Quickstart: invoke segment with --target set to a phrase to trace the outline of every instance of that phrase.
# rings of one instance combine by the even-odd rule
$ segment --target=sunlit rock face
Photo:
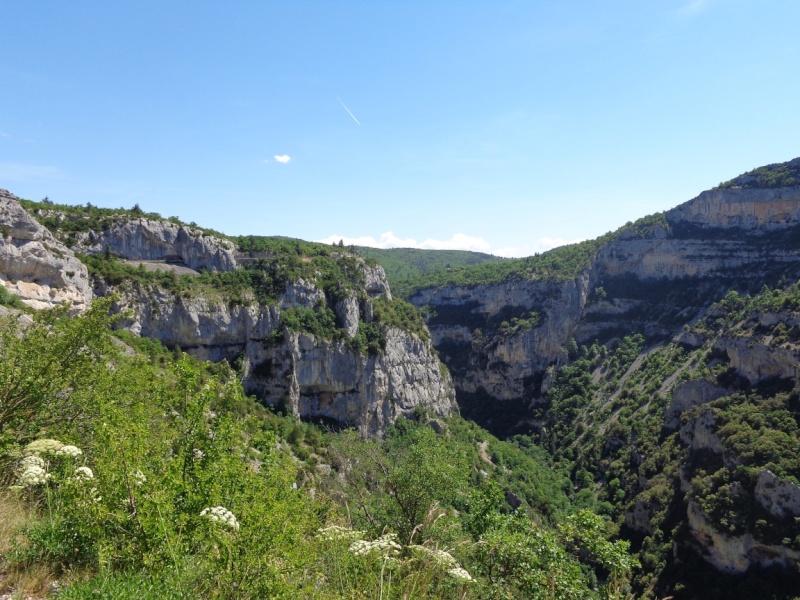
[[[741,574],[746,572],[752,567],[757,566],[762,568],[779,567],[786,569],[795,569],[800,562],[800,552],[793,550],[781,545],[765,543],[748,534],[738,536],[728,535],[716,530],[696,502],[690,501],[688,505],[687,520],[689,528],[703,558],[721,572],[731,574]]]
[[[72,251],[65,246],[23,209],[16,196],[5,190],[0,190],[0,282],[7,290],[16,295],[26,304],[37,309],[46,308],[58,305],[66,305],[76,312],[85,310],[91,302],[92,294],[86,267],[77,259]]]
[[[582,273],[567,281],[540,279],[467,286],[454,285],[419,290],[409,299],[417,306],[430,308],[429,326],[437,349],[452,372],[462,412],[499,434],[506,435],[526,428],[529,408],[541,402],[548,388],[550,370],[568,360],[566,346],[574,339],[577,343],[608,342],[628,332],[640,332],[649,339],[670,340],[730,289],[756,294],[762,286],[800,279],[800,187],[767,189],[710,190],[664,214],[646,228],[626,227],[600,248]],[[796,358],[792,353],[767,355],[734,340],[727,340],[725,349],[742,375],[751,380],[765,376],[786,377],[793,371]],[[536,327],[486,339],[492,320],[503,311],[536,311],[540,318]],[[505,420],[501,426],[494,416],[516,412],[517,422]],[[669,426],[675,428],[680,409],[670,417]]]
[[[321,339],[309,334],[288,331],[281,322],[281,310],[297,307],[310,308],[326,300],[325,293],[311,281],[299,280],[289,284],[276,305],[262,305],[252,299],[244,305],[230,303],[221,298],[201,297],[185,298],[157,287],[131,283],[111,288],[99,284],[97,294],[117,294],[118,300],[115,309],[124,315],[118,325],[138,335],[154,338],[171,347],[178,347],[202,359],[216,361],[225,360],[242,363],[244,388],[267,404],[281,406],[297,417],[324,421],[332,425],[357,427],[363,436],[381,436],[398,418],[411,417],[418,408],[442,417],[457,411],[452,379],[436,355],[430,342],[422,340],[415,335],[395,328],[386,328],[386,344],[380,355],[362,354],[350,346],[346,339],[337,341]],[[337,304],[338,325],[351,337],[357,333],[359,324],[370,312],[371,300],[367,296],[360,305],[355,296],[348,296]]]
[[[89,254],[97,254],[108,251],[123,258],[131,260],[170,260],[181,263],[195,270],[222,271],[232,270],[237,266],[233,243],[207,234],[200,230],[169,222],[140,218],[120,222],[103,231],[93,231],[77,234],[73,248],[77,251]]]
[[[325,420],[332,423],[356,425],[364,436],[382,436],[387,426],[398,418],[412,415],[418,407],[440,416],[450,414],[457,410],[451,378],[433,353],[430,344],[397,329],[387,331],[387,341],[383,356],[356,354],[344,344],[318,340],[308,334],[285,332],[282,340],[268,344],[253,344],[247,349],[248,373],[244,384],[259,396],[272,399],[300,417]]]
[[[357,259],[354,266],[360,271],[361,287],[332,302],[312,278],[289,281],[275,304],[262,304],[252,296],[233,303],[220,294],[184,296],[152,284],[130,281],[112,285],[98,276],[90,282],[86,268],[73,253],[22,207],[15,196],[0,189],[0,283],[31,307],[42,308],[65,303],[77,311],[86,309],[94,295],[116,297],[114,309],[120,315],[116,325],[137,335],[157,339],[170,348],[178,347],[204,360],[225,361],[241,364],[244,388],[267,404],[280,405],[298,417],[325,421],[331,424],[356,427],[364,436],[381,436],[398,418],[411,417],[420,409],[441,417],[457,411],[451,375],[439,360],[430,342],[400,329],[384,326],[385,345],[380,352],[362,353],[349,342],[357,335],[361,324],[373,322],[373,299],[381,297],[391,301],[391,292],[383,268]],[[160,267],[174,272],[227,271],[237,267],[234,244],[194,228],[146,218],[124,218],[102,231],[79,232],[72,240],[74,250],[88,254],[109,253],[128,260],[158,262]],[[335,341],[287,330],[281,320],[282,310],[313,307],[330,304],[344,337]],[[60,218],[56,208],[46,216]],[[334,259],[344,256],[333,252]]]

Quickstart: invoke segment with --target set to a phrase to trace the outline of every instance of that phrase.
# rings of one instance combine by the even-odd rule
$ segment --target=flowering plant
[[[199,516],[204,516],[208,518],[213,522],[220,523],[235,531],[238,531],[240,527],[238,521],[232,512],[222,506],[218,506],[214,507],[209,507],[202,510]]]

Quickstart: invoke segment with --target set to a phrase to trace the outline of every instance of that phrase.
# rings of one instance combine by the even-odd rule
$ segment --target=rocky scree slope
[[[398,418],[411,415],[419,408],[441,416],[456,410],[452,380],[432,349],[424,324],[418,322],[416,333],[392,316],[404,311],[392,297],[382,269],[353,256],[314,246],[312,257],[277,252],[239,253],[234,242],[190,226],[132,212],[26,202],[27,213],[14,196],[3,196],[3,225],[10,233],[1,247],[3,284],[13,293],[34,289],[22,298],[35,308],[66,301],[81,311],[94,296],[117,296],[116,310],[124,316],[117,324],[137,335],[150,337],[205,359],[241,363],[245,389],[268,404],[279,405],[299,417],[356,427],[365,435],[380,435]],[[76,251],[92,267],[92,276],[75,256]],[[51,302],[37,300],[46,291]],[[52,231],[41,226],[35,217],[41,218]],[[192,275],[175,275],[188,269],[195,271]],[[143,267],[160,266],[155,273]]]

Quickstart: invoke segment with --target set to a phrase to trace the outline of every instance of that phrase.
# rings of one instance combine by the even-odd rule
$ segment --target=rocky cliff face
[[[100,254],[108,250],[115,255],[131,260],[168,260],[183,264],[195,270],[222,271],[232,270],[237,266],[233,243],[204,233],[200,230],[165,221],[157,221],[144,218],[121,221],[102,231],[92,231],[80,233],[75,237],[73,250],[88,254]]]
[[[380,324],[382,347],[362,350],[352,341],[364,324],[370,324],[375,335],[373,301],[393,301],[383,269],[342,253],[331,253],[330,260],[345,262],[351,280],[334,285],[336,298],[329,298],[317,282],[318,273],[312,270],[308,276],[284,277],[284,290],[274,302],[257,301],[257,289],[234,301],[222,291],[209,286],[199,293],[182,295],[136,278],[112,285],[98,275],[90,282],[86,266],[75,257],[73,250],[88,254],[111,254],[128,260],[165,262],[199,271],[230,271],[238,267],[233,243],[190,227],[113,211],[111,219],[94,219],[90,212],[71,214],[47,207],[37,209],[38,215],[58,224],[68,219],[82,219],[81,226],[55,230],[71,243],[69,249],[22,207],[16,197],[0,189],[0,283],[35,309],[68,302],[76,311],[86,308],[94,295],[118,295],[117,310],[125,315],[118,324],[137,335],[155,338],[170,347],[179,347],[201,359],[239,361],[243,364],[244,387],[268,404],[282,405],[298,417],[323,420],[343,426],[357,426],[364,436],[381,435],[396,419],[413,414],[418,407],[441,417],[457,410],[452,380],[428,341],[394,326]],[[288,329],[281,315],[295,309],[317,310],[321,306],[331,306],[340,332],[335,340]],[[181,274],[188,269],[162,264],[156,266]],[[103,224],[96,231],[90,228],[96,223]]]
[[[71,250],[67,248],[23,209],[14,195],[0,188],[0,283],[17,296],[26,304],[37,309],[50,307],[60,304],[66,304],[76,311],[81,311],[88,307],[92,297],[87,269],[75,256]]]
[[[583,273],[568,281],[540,280],[516,281],[490,285],[456,286],[420,290],[409,299],[416,305],[432,308],[429,323],[436,346],[453,373],[460,404],[468,414],[500,435],[512,432],[516,423],[506,422],[499,428],[488,406],[501,402],[503,408],[493,412],[507,414],[510,409],[523,424],[528,407],[539,402],[548,387],[548,370],[565,362],[567,344],[573,339],[580,344],[597,340],[606,343],[625,332],[640,331],[650,339],[670,339],[730,288],[755,293],[764,285],[773,285],[781,280],[793,281],[800,277],[800,187],[785,188],[711,190],[657,218],[624,228],[598,251]],[[530,329],[498,328],[493,320],[533,310],[539,314],[539,323]],[[792,357],[786,365],[755,363],[750,368],[792,369]]]
[[[298,417],[323,421],[340,426],[356,426],[364,436],[379,436],[398,418],[411,416],[418,407],[442,417],[457,410],[451,376],[437,358],[430,343],[397,328],[385,327],[385,345],[380,354],[361,353],[348,342],[366,319],[371,302],[366,298],[362,306],[349,296],[339,303],[341,328],[347,333],[344,339],[334,341],[287,329],[281,318],[282,311],[298,307],[311,308],[327,301],[324,292],[311,281],[301,279],[287,285],[285,292],[276,304],[263,305],[251,298],[246,304],[235,304],[209,294],[198,297],[185,298],[157,287],[131,283],[111,289],[102,285],[97,290],[99,294],[117,293],[120,298],[117,309],[126,315],[119,325],[136,334],[157,339],[169,347],[178,347],[202,359],[242,361],[245,389],[269,404],[282,406]],[[376,278],[381,271],[372,268]]]
[[[462,414],[490,426],[497,421],[496,413],[503,413],[504,422],[523,417],[520,407],[525,408],[538,399],[546,386],[545,375],[548,367],[566,358],[565,347],[576,331],[588,292],[588,276],[567,282],[544,281],[507,282],[496,286],[459,287],[451,286],[436,290],[422,290],[410,299],[415,305],[433,307],[433,312],[428,322],[435,346],[452,373],[457,386]],[[504,333],[515,316],[528,322],[511,336]],[[493,402],[501,402],[503,407],[491,406]]]
[[[454,390],[449,376],[433,353],[430,345],[397,329],[389,329],[383,355],[366,355],[351,351],[345,343],[320,340],[308,334],[284,331],[282,338],[251,342],[245,350],[247,365],[246,387],[258,395],[281,403],[297,416],[323,420],[338,424],[357,425],[364,436],[382,435],[387,426],[402,416],[410,416],[418,406],[443,417],[456,410]]]
[[[786,457],[797,455],[796,418],[800,386],[800,320],[794,299],[783,300],[769,309],[739,313],[746,297],[757,295],[764,286],[781,287],[800,279],[800,187],[733,189],[711,190],[669,212],[628,225],[598,248],[583,270],[565,282],[535,275],[524,281],[420,290],[410,299],[416,306],[427,306],[434,344],[452,371],[461,412],[498,434],[527,433],[569,460],[578,488],[618,507],[617,517],[645,560],[662,538],[671,540],[671,551],[660,556],[666,565],[651,581],[661,596],[701,597],[709,584],[701,578],[688,584],[685,565],[703,559],[726,577],[765,572],[795,586],[800,544],[796,514],[800,493],[794,479],[800,473]],[[601,365],[557,389],[561,368],[582,354],[578,347],[597,343],[610,357],[622,337],[641,333],[644,347],[617,369],[618,359],[587,358]],[[512,317],[525,317],[533,310],[540,316],[530,327],[514,327]],[[716,305],[731,289],[740,292],[740,300]],[[685,596],[675,593],[676,580],[694,591]],[[774,473],[780,455],[782,474]],[[547,395],[551,388],[563,395]]]

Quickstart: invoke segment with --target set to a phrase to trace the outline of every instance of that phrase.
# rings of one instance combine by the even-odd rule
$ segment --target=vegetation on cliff
[[[381,249],[361,246],[350,247],[356,253],[381,265],[385,271],[393,293],[401,297],[407,297],[411,292],[420,276],[435,271],[456,269],[465,266],[476,265],[492,262],[500,262],[510,260],[488,254],[476,252],[455,250],[429,250],[410,248]]]
[[[284,320],[291,330],[311,333],[326,339],[338,340],[348,338],[333,314],[335,304],[348,296],[356,296],[361,305],[367,300],[361,258],[340,248],[284,237],[252,236],[227,237],[215,231],[184,223],[175,217],[165,219],[156,213],[146,213],[137,206],[131,209],[107,209],[90,206],[55,205],[48,201],[36,202],[21,200],[22,205],[55,235],[69,245],[75,243],[75,234],[93,231],[100,232],[118,224],[138,218],[169,222],[234,242],[240,254],[243,267],[230,271],[204,271],[188,274],[167,268],[149,268],[141,261],[126,261],[107,250],[103,253],[90,255],[80,254],[79,258],[88,266],[90,275],[113,287],[125,285],[149,286],[168,291],[181,298],[217,297],[235,305],[276,304],[289,284],[303,280],[313,283],[324,293],[326,305],[312,309],[292,308],[285,311]],[[379,354],[385,345],[385,332],[382,327],[395,327],[427,340],[429,335],[422,319],[412,306],[399,299],[390,300],[380,297],[369,299],[374,307],[374,323],[363,322],[357,336],[347,342],[361,353]],[[15,297],[1,296],[0,304],[17,305]],[[366,266],[375,266],[374,261],[367,257]]]
[[[624,542],[609,541],[612,524],[591,512],[572,509],[565,479],[552,473],[536,452],[527,455],[456,418],[431,428],[421,413],[417,422],[403,421],[382,440],[362,440],[347,432],[335,434],[266,411],[243,394],[236,375],[226,364],[201,363],[149,340],[124,336],[139,350],[122,352],[109,331],[108,301],[98,299],[87,314],[72,319],[62,311],[42,311],[25,330],[12,316],[0,320],[0,444],[1,579],[5,589],[41,591],[57,580],[57,597],[170,598],[208,597],[245,598],[431,597],[438,598],[623,598],[636,563]],[[530,496],[523,481],[527,476],[538,480]],[[511,492],[521,508],[513,511],[506,499]]]
[[[800,186],[800,157],[787,162],[771,164],[754,169],[725,182],[720,183],[715,189],[745,189],[768,188],[791,187]]]
[[[745,340],[745,348],[759,345],[794,352],[800,345],[800,284],[765,290],[753,297],[730,292],[685,332],[693,342],[646,344],[644,336],[631,334],[609,347],[601,345],[575,347],[572,362],[556,371],[544,404],[536,409],[544,428],[536,440],[546,447],[577,488],[576,501],[613,518],[638,550],[643,567],[635,582],[636,595],[671,594],[680,597],[716,596],[733,583],[694,556],[686,519],[687,503],[695,502],[713,529],[730,538],[751,535],[758,543],[792,552],[800,550],[800,525],[787,507],[785,518],[769,511],[769,502],[758,499],[757,484],[768,470],[788,489],[800,481],[797,459],[800,448],[797,389],[792,378],[764,377],[753,383],[739,373],[724,350],[729,340]],[[771,598],[793,598],[797,577],[780,569],[770,572],[750,568],[746,576],[739,576],[736,584]],[[703,400],[673,407],[676,389],[696,385],[717,391]],[[759,561],[756,555],[741,560]]]
[[[649,235],[657,228],[670,230],[665,213],[657,213],[629,223],[617,230],[594,239],[558,247],[543,253],[519,259],[488,260],[479,262],[456,262],[444,267],[432,261],[429,268],[414,268],[415,255],[391,254],[386,251],[368,253],[380,264],[396,273],[403,273],[397,293],[410,298],[418,291],[428,288],[441,288],[447,286],[462,286],[493,285],[511,281],[540,280],[563,281],[577,278],[588,269],[597,253],[611,241],[622,234],[643,237]]]

